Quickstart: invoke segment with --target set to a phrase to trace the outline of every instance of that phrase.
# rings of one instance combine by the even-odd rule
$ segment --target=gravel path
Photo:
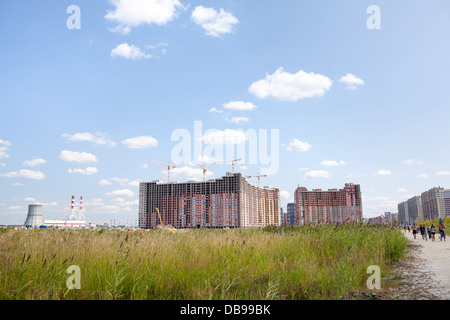
[[[400,279],[396,288],[390,288],[390,299],[413,300],[450,300],[450,238],[446,242],[440,241],[437,233],[434,242],[429,239],[426,242],[419,233],[414,240],[412,233],[404,233],[409,241],[410,252],[411,258],[399,265],[398,272]]]

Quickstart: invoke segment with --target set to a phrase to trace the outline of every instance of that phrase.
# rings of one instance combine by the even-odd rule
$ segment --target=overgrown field
[[[11,230],[0,233],[0,299],[142,299],[169,300],[188,299],[192,300],[255,299],[337,299],[342,295],[367,289],[366,282],[370,274],[365,273],[371,264],[381,267],[382,277],[389,274],[389,261],[403,258],[407,245],[406,239],[398,228],[352,225],[341,226],[314,226],[244,230],[185,230],[172,233],[161,231],[138,232],[61,230]],[[70,275],[65,271],[70,265],[79,265],[81,272],[81,289],[68,290],[65,284]]]

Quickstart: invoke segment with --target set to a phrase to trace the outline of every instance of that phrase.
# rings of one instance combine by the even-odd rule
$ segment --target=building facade
[[[450,214],[450,211],[446,211],[445,200],[445,194],[449,192],[450,190],[446,190],[441,187],[436,187],[424,192],[421,194],[424,219],[428,219],[431,220],[446,216]]]
[[[288,203],[287,206],[287,225],[293,226],[291,225],[297,225],[296,208],[295,203]]]
[[[279,202],[279,189],[271,187],[260,188],[248,183],[241,173],[228,173],[224,177],[203,182],[194,182],[180,183],[176,182],[166,183],[155,181],[148,183],[140,183],[139,208],[139,227],[147,229],[155,228],[161,222],[156,210],[158,207],[162,222],[178,229],[191,228],[248,228],[263,227],[271,225],[281,225],[281,220]]]
[[[317,189],[310,191],[303,187],[298,187],[295,192],[296,225],[302,225],[312,223],[327,223],[340,224],[348,222],[362,222],[363,215],[362,212],[362,203],[360,185],[351,183],[347,183],[343,189],[331,189],[324,191]]]

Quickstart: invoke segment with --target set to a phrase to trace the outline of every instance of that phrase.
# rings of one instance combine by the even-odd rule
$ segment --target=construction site
[[[160,181],[146,182],[140,183],[139,200],[139,227],[145,229],[151,229],[161,226],[170,226],[176,229],[209,228],[254,228],[281,224],[279,198],[280,194],[279,189],[272,187],[260,187],[260,178],[266,176],[258,175],[258,186],[251,185],[246,179],[254,177],[245,177],[240,173],[234,173],[234,162],[241,159],[232,160],[233,164],[232,171],[221,178],[206,180],[205,176],[206,168],[202,165],[204,177],[202,182],[190,181],[182,183],[170,181],[170,169],[176,166],[155,162],[168,167],[168,182],[164,183]]]

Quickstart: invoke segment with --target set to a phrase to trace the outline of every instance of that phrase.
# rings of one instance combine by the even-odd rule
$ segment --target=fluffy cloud
[[[420,174],[416,177],[419,178],[428,178],[428,175],[424,173],[422,174]]]
[[[46,163],[46,160],[45,160],[41,158],[34,158],[36,159],[24,161],[23,164],[25,166],[33,167],[41,165]]]
[[[119,24],[115,27],[110,30],[112,31],[127,34],[131,31],[131,28],[147,24],[165,25],[176,17],[177,10],[183,7],[178,0],[109,0],[115,6],[115,10],[108,10],[105,19]]]
[[[305,178],[329,178],[331,177],[331,173],[327,171],[322,170],[319,170],[315,171],[311,171],[307,173],[306,172]]]
[[[220,110],[219,110],[216,108],[212,108],[207,112],[212,113],[224,113],[224,111]]]
[[[25,178],[35,180],[40,180],[45,179],[45,174],[39,171],[35,171],[26,169],[21,169],[23,170],[8,172],[9,173],[0,174],[0,176],[2,176],[8,178]]]
[[[24,201],[29,202],[34,202],[37,200],[34,198],[28,197],[30,198],[25,198]]]
[[[140,48],[134,45],[130,45],[127,43],[123,43],[114,48],[111,52],[111,57],[121,57],[126,59],[137,60],[144,58],[144,59],[148,59],[152,57],[152,55],[144,53]]]
[[[450,171],[439,171],[441,172],[437,172],[436,175],[439,176],[446,176],[450,175]]]
[[[4,151],[0,151],[0,158],[9,158],[10,157],[9,154],[8,154]]]
[[[11,143],[8,141],[0,139],[0,145],[11,146]]]
[[[209,144],[217,145],[224,144],[239,144],[244,142],[249,139],[244,132],[240,130],[224,129],[226,130],[216,130],[203,135],[202,139],[204,143]]]
[[[348,73],[348,74],[342,77],[341,78],[339,81],[344,84],[346,85],[347,89],[355,89],[358,87],[356,86],[364,85],[364,81],[361,79],[352,74]]]
[[[232,102],[224,103],[223,106],[225,109],[241,111],[251,111],[257,108],[257,106],[250,102],[238,101],[230,101]]]
[[[198,6],[192,11],[191,18],[196,24],[201,26],[205,30],[207,35],[215,37],[218,37],[223,34],[227,34],[233,32],[233,26],[239,23],[239,20],[231,13],[226,11],[221,8],[219,12],[212,8],[207,8],[202,6]]]
[[[116,196],[120,197],[124,196],[128,197],[132,197],[134,196],[134,192],[132,190],[128,189],[120,189],[122,190],[117,190],[110,192],[106,193],[106,195],[111,196]]]
[[[339,161],[333,161],[325,160],[327,161],[323,161],[322,160],[321,165],[326,166],[342,166],[346,165],[346,162],[341,160],[341,161],[337,162]]]
[[[266,78],[255,82],[250,86],[249,91],[252,94],[261,99],[273,97],[283,101],[297,101],[301,99],[321,96],[332,87],[332,80],[325,76],[313,73],[307,73],[301,70],[294,74],[289,73],[284,71],[284,68],[280,67],[271,75],[266,75]]]
[[[92,162],[98,162],[96,156],[90,153],[82,152],[76,152],[64,150],[65,151],[62,151],[59,158],[67,162],[87,163]]]
[[[95,135],[87,132],[82,132],[84,133],[77,133],[72,135],[68,134],[64,134],[61,136],[65,138],[69,141],[76,142],[92,142],[98,145],[104,145],[108,147],[114,147],[117,145],[116,144],[110,137],[107,133],[97,132],[96,131]]]
[[[72,173],[76,173],[84,175],[91,175],[98,172],[98,169],[94,167],[89,167],[85,169],[68,169],[68,172],[72,174]]]
[[[378,170],[376,174],[374,175],[384,176],[388,176],[392,175],[391,171],[389,170]]]
[[[247,117],[233,117],[230,119],[227,118],[226,121],[237,124],[249,122],[251,120]]]
[[[400,193],[406,193],[407,191],[407,189],[405,188],[400,188],[396,190]]]
[[[122,141],[122,144],[131,149],[143,149],[151,147],[155,147],[158,145],[158,141],[154,138],[150,136],[138,136],[140,137],[129,138]]]
[[[294,139],[288,146],[286,149],[288,151],[296,150],[297,151],[305,152],[311,149],[312,147],[312,145],[306,142],[303,142],[297,139]]]
[[[110,185],[113,183],[105,179],[104,179],[100,181],[99,180],[99,184],[104,186],[109,185]]]
[[[290,196],[289,192],[285,191],[280,191],[280,198],[285,199],[283,200],[287,200],[291,197]]]

